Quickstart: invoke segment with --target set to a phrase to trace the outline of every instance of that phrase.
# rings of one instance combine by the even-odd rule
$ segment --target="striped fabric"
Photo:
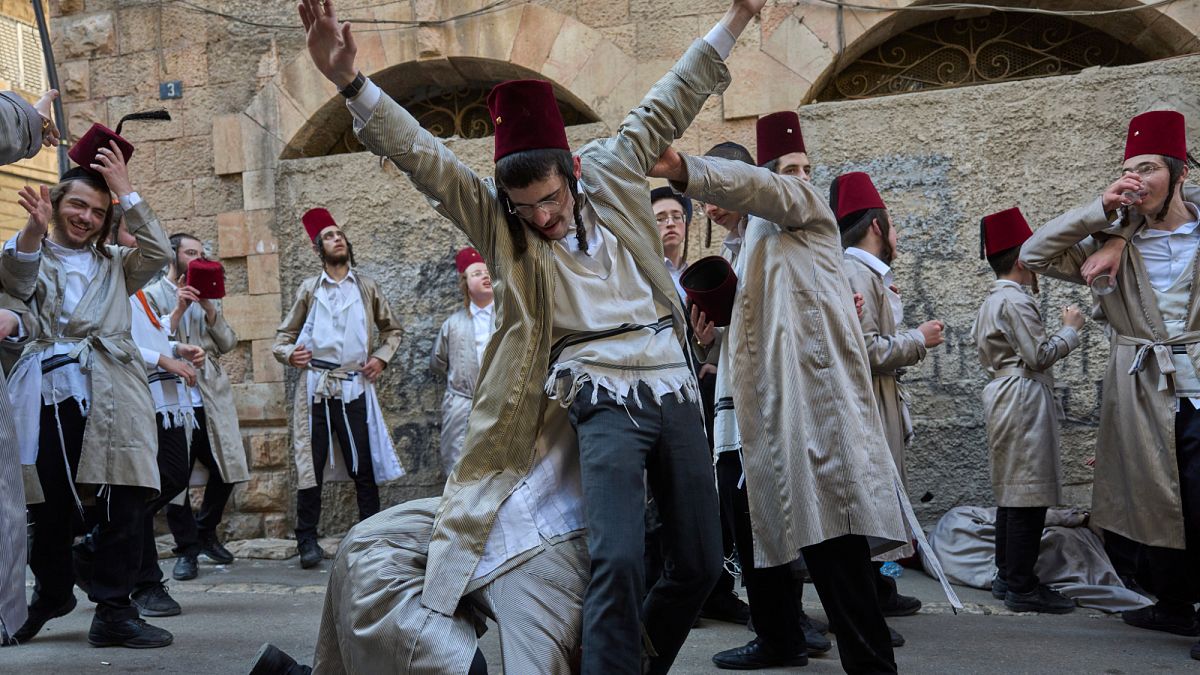
[[[330,575],[314,662],[315,674],[366,673],[406,673],[412,675],[436,675],[467,672],[477,646],[485,614],[499,625],[504,673],[532,673],[569,674],[580,639],[582,598],[590,571],[585,539],[579,536],[543,546],[501,568],[473,588],[452,615],[445,615],[422,606],[429,543],[439,498],[412,501],[393,507],[357,524],[343,540]]]
[[[0,629],[10,636],[25,622],[27,610],[25,592],[26,535],[25,497],[12,407],[3,373],[0,371]]]
[[[429,547],[429,577],[423,605],[452,616],[482,552],[499,504],[529,468],[546,398],[541,386],[550,363],[552,302],[556,275],[549,243],[523,230],[516,235],[509,231],[493,182],[476,175],[400,106],[384,95],[366,124],[357,132],[364,145],[376,154],[391,159],[431,201],[440,214],[451,220],[483,255],[496,281],[497,314],[502,320],[485,353],[463,456],[447,484]],[[650,204],[646,174],[669,145],[682,135],[709,96],[721,93],[730,81],[728,71],[713,47],[699,39],[623,121],[618,135],[588,144],[579,151],[586,197],[603,223],[631,253],[641,274],[650,281],[655,295],[675,316],[675,331],[683,347],[685,319],[673,284],[662,262],[663,252]],[[518,256],[515,236],[525,239],[529,250]]]

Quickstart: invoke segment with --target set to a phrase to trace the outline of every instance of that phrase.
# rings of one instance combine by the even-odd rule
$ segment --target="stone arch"
[[[763,14],[761,50],[732,59],[733,82],[725,96],[725,119],[754,116],[811,103],[836,74],[870,50],[913,27],[946,16],[941,13],[892,11],[878,12],[835,7],[825,3],[809,3],[794,7],[779,6]],[[1200,51],[1200,0],[1185,0],[1118,15],[1071,18],[1081,24],[1101,30],[1143,53],[1149,60]],[[1079,3],[1068,0],[996,0],[995,6],[1079,9]],[[872,4],[892,4],[899,10],[910,6],[933,4],[939,0],[880,0]],[[1105,8],[1130,7],[1149,3],[1154,0],[1110,0],[1094,3]],[[961,18],[980,14],[956,13]]]

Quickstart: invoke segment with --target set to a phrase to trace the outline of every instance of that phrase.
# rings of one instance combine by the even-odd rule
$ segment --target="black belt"
[[[309,367],[325,370],[337,370],[343,367],[342,365],[337,363],[314,358],[309,361]]]
[[[1186,345],[1172,345],[1171,348],[1172,354],[1187,354],[1187,350]]]
[[[43,375],[47,374],[72,363],[79,364],[79,359],[68,354],[59,354],[46,359],[41,362],[41,371]]]

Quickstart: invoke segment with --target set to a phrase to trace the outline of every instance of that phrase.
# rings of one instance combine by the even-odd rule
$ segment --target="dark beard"
[[[335,266],[347,264],[349,262],[350,256],[348,252],[340,254],[326,253],[323,257],[323,262],[330,265],[335,265]]]

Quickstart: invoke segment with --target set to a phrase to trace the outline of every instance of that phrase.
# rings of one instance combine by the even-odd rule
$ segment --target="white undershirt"
[[[493,330],[494,323],[493,318],[494,302],[489,303],[484,307],[479,307],[472,302],[469,305],[469,310],[472,320],[474,342],[477,359],[477,363],[481,364],[484,352]]]
[[[335,281],[323,271],[314,294],[314,303],[296,344],[309,346],[313,358],[335,363],[345,367],[364,367],[369,356],[368,351],[365,311],[356,277],[351,270],[341,281]],[[365,392],[364,379],[360,374],[340,381],[341,400],[348,402],[355,400]],[[321,376],[318,370],[310,368],[307,373],[311,389],[315,389]]]
[[[1144,261],[1151,285],[1161,292],[1169,288],[1183,271],[1192,264],[1200,238],[1200,217],[1194,205],[1184,202],[1194,219],[1171,231],[1143,227],[1133,236],[1132,243],[1136,246]]]
[[[129,297],[131,309],[131,334],[146,367],[147,374],[150,379],[149,386],[155,406],[155,411],[163,416],[163,422],[166,427],[182,427],[191,424],[193,412],[186,386],[180,378],[158,380],[158,376],[166,373],[158,364],[160,357],[174,358],[175,346],[168,338],[166,326],[170,317],[155,317],[161,323],[156,329],[136,293]]]

